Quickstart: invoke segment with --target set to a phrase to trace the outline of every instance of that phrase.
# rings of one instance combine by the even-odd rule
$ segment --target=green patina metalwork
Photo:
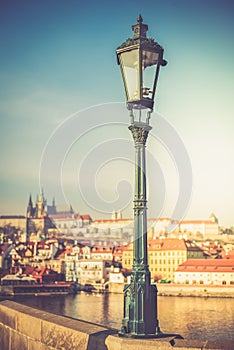
[[[135,184],[134,207],[134,222],[133,263],[130,283],[124,287],[124,317],[122,323],[122,327],[119,335],[123,337],[144,338],[157,337],[162,336],[157,317],[157,290],[156,285],[151,285],[151,276],[148,265],[147,230],[147,209],[146,186],[146,168],[145,151],[148,134],[152,128],[149,124],[150,114],[153,109],[154,98],[159,71],[160,66],[165,65],[166,61],[163,58],[163,48],[151,38],[146,37],[148,26],[142,23],[142,17],[138,16],[138,23],[132,26],[133,32],[133,39],[128,39],[116,50],[118,65],[120,63],[127,100],[128,109],[130,110],[131,124],[129,127],[133,137],[135,148]],[[143,85],[143,74],[144,68],[152,65],[156,65],[155,77],[152,77],[154,82],[150,97],[145,92],[145,88]],[[136,89],[138,95],[130,97],[128,84],[133,84],[126,76],[125,67],[131,67],[132,70],[137,66],[135,78],[137,82]],[[145,123],[142,120],[142,110],[148,110]],[[133,111],[138,112],[139,118],[135,117]],[[122,56],[126,58],[127,53],[128,59],[124,62]],[[144,60],[148,59],[146,65]]]
[[[147,241],[147,215],[146,182],[145,148],[148,135],[151,128],[148,124],[138,122],[128,126],[133,136],[135,147],[135,186],[134,209],[134,242],[133,244],[134,258],[131,279],[131,283],[125,286],[124,291],[124,316],[121,330],[119,336],[136,337],[154,337],[160,334],[159,324],[157,318],[157,290],[155,285],[151,285],[151,276],[148,264]]]

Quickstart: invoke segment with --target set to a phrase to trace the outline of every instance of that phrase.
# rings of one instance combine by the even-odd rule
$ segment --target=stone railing
[[[153,350],[157,349],[162,350],[197,350],[201,349],[220,350],[234,350],[234,342],[191,340],[180,339],[172,335],[165,335],[165,337],[156,339],[138,339],[120,338],[116,330],[107,328],[91,323],[53,314],[22,305],[8,300],[0,302],[0,350],[56,350],[60,349],[67,350],[140,350]]]

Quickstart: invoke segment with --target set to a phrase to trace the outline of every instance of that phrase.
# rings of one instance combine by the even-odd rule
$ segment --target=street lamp
[[[159,72],[160,66],[164,66],[168,63],[163,59],[163,48],[151,38],[147,38],[146,33],[148,29],[147,25],[143,23],[143,18],[139,16],[136,24],[132,26],[133,33],[133,38],[126,40],[116,51],[118,63],[120,65],[127,101],[127,107],[130,112],[131,124],[128,129],[132,132],[135,148],[135,186],[134,209],[134,232],[133,255],[133,262],[131,278],[131,282],[124,287],[124,314],[120,336],[138,338],[157,337],[161,334],[157,317],[157,289],[155,285],[151,285],[151,276],[148,264],[147,232],[146,181],[145,154],[146,141],[151,127],[149,124],[150,116],[153,110],[154,100]]]

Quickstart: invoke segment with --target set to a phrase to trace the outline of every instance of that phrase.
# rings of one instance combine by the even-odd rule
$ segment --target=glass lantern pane
[[[123,76],[126,92],[127,96],[127,100],[130,101],[139,100],[140,98],[140,90],[139,86],[140,86],[139,82],[140,78],[139,71],[139,51],[140,50],[136,49],[131,51],[123,52],[120,56],[120,60]]]
[[[159,54],[154,52],[146,51],[142,51],[142,78],[143,82],[142,87],[142,97],[145,98],[152,99],[153,95],[153,88],[156,71],[158,62]]]

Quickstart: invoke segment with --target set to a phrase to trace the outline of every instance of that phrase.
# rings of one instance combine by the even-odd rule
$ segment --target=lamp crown
[[[133,39],[144,38],[146,38],[147,35],[146,34],[148,30],[148,26],[147,24],[143,24],[143,19],[141,15],[139,15],[137,21],[139,23],[132,25],[132,29],[134,34],[133,35]]]
[[[143,21],[143,19],[140,13],[137,20],[138,23],[142,23]]]

